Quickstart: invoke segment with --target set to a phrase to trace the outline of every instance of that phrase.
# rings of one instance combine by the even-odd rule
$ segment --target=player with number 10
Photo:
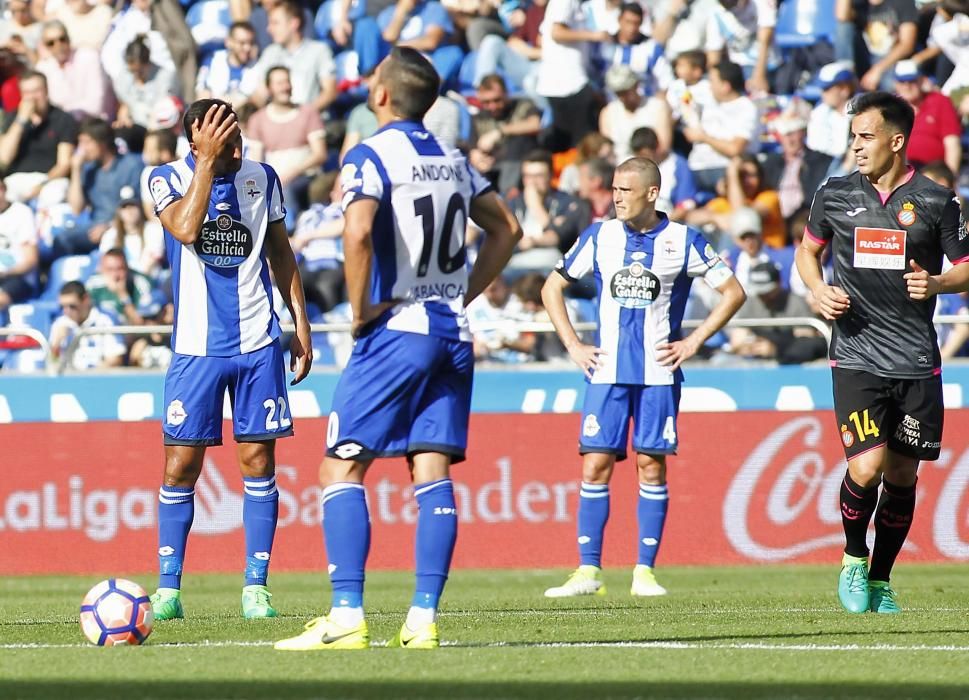
[[[513,215],[457,149],[426,131],[421,121],[439,93],[440,81],[431,63],[416,50],[398,47],[379,65],[368,97],[381,129],[346,154],[341,173],[346,221],[344,240],[346,284],[353,315],[352,331],[356,341],[348,364],[336,388],[326,434],[326,457],[321,469],[324,536],[333,591],[330,614],[312,620],[300,635],[276,643],[277,650],[360,649],[369,647],[369,634],[363,611],[364,569],[370,541],[370,520],[362,481],[372,461],[379,457],[406,456],[419,508],[416,537],[416,588],[407,619],[391,645],[420,650],[439,646],[435,612],[448,575],[457,529],[457,512],[449,466],[465,459],[473,368],[473,349],[464,307],[502,270],[522,232]],[[468,272],[465,235],[469,217],[486,232],[474,267]]]

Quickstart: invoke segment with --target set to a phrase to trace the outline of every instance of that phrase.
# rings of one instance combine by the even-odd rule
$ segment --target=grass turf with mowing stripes
[[[303,623],[329,606],[323,574],[277,574],[270,579],[281,618],[246,622],[240,612],[241,576],[187,575],[183,588],[187,620],[158,623],[145,647],[101,649],[86,644],[76,623],[80,599],[97,577],[25,577],[0,580],[0,698],[254,698],[258,699],[344,697],[385,698],[614,698],[637,697],[710,698],[969,698],[969,565],[901,566],[893,579],[905,612],[900,616],[849,615],[841,611],[836,598],[837,565],[825,567],[670,568],[657,572],[670,596],[637,600],[628,595],[631,571],[607,570],[608,597],[544,600],[541,591],[564,580],[565,571],[456,571],[448,587],[439,624],[447,647],[428,653],[377,648],[361,652],[282,653],[271,650],[271,641],[297,633]],[[401,573],[376,573],[369,576],[366,599],[372,640],[381,643],[393,637],[409,604],[412,576]],[[155,576],[130,576],[150,590]]]

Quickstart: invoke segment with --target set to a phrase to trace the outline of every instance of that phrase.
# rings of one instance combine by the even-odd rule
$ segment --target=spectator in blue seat
[[[621,65],[628,66],[641,79],[646,96],[665,92],[674,77],[672,69],[664,54],[664,47],[643,32],[643,26],[648,26],[648,20],[644,18],[644,7],[637,2],[624,2],[619,6],[615,28],[605,27],[611,34],[611,40],[600,45],[600,57],[605,66]],[[586,2],[587,12],[593,3]]]
[[[76,280],[64,284],[60,290],[58,300],[62,313],[52,324],[49,339],[52,355],[56,358],[61,358],[70,345],[78,330],[90,328],[113,328],[117,324],[110,314],[96,308],[84,285]],[[70,367],[77,370],[84,370],[123,366],[126,348],[121,335],[109,334],[87,335],[82,338],[70,359]]]
[[[847,159],[851,161],[851,167],[846,167],[844,171],[849,172],[853,169],[854,159],[848,149],[851,117],[847,113],[847,105],[855,93],[857,83],[852,64],[845,62],[835,62],[823,66],[818,72],[818,82],[822,90],[821,98],[812,111],[808,122],[806,146],[814,151],[829,155],[839,164]]]
[[[38,236],[33,212],[26,204],[7,201],[6,188],[0,179],[0,312],[13,304],[27,301],[36,291],[36,272],[39,260],[38,249]]]
[[[119,193],[123,187],[129,186],[138,191],[142,164],[141,158],[132,154],[118,154],[113,128],[102,119],[90,118],[81,123],[78,138],[78,148],[71,161],[71,174],[68,192],[68,202],[75,216],[88,212],[88,226],[79,225],[69,234],[61,237],[55,241],[55,250],[59,248],[62,254],[79,254],[88,253],[97,247],[105,231],[111,226],[117,206]]]
[[[249,22],[237,21],[232,24],[225,40],[225,48],[214,53],[207,62],[200,67],[196,84],[196,99],[212,98],[225,100],[235,107],[241,106],[248,98],[240,89],[248,73],[255,67],[258,54],[255,29]]]
[[[419,0],[400,0],[392,7],[385,8],[377,17],[382,43],[380,56],[386,55],[393,46],[409,47],[420,51],[428,56],[441,78],[442,88],[447,86],[457,75],[464,55],[460,47],[451,44],[455,30],[452,20],[440,2]],[[362,72],[366,66],[361,65]]]
[[[345,222],[341,206],[342,191],[338,173],[327,173],[313,181],[309,188],[310,207],[299,216],[290,243],[299,260],[300,273],[307,301],[316,304],[323,313],[328,312],[345,299],[344,285],[342,236]]]
[[[770,92],[769,75],[780,63],[780,57],[773,45],[773,38],[777,15],[777,3],[773,0],[720,0],[719,5],[708,15],[705,37],[709,65],[713,65],[725,58],[742,67],[747,80],[747,89],[752,95],[759,96]]]
[[[785,221],[790,219],[801,207],[810,206],[815,193],[826,178],[833,160],[829,155],[811,150],[806,146],[807,122],[797,114],[787,114],[774,121],[774,127],[781,145],[781,152],[769,154],[763,162],[764,184],[766,188],[778,191],[781,214]]]
[[[493,74],[484,77],[478,87],[476,96],[481,109],[472,119],[471,149],[469,155],[469,162],[486,176],[491,168],[480,166],[479,152],[491,156],[496,164],[496,178],[499,191],[506,193],[518,185],[523,157],[538,146],[537,137],[541,128],[541,112],[529,98],[509,98],[506,83],[500,75]]]
[[[124,250],[116,247],[104,253],[100,259],[97,273],[88,280],[86,285],[90,298],[96,307],[111,314],[115,318],[126,324],[137,325],[143,324],[145,310],[153,301],[152,294],[153,288],[151,280],[145,275],[129,268]]]
[[[535,150],[526,155],[521,165],[522,193],[508,201],[508,205],[522,225],[523,235],[507,267],[513,269],[549,270],[572,245],[589,222],[589,208],[587,204],[551,186],[552,168],[552,156],[546,151]]]
[[[126,67],[114,76],[114,90],[119,102],[117,116],[113,124],[116,134],[120,136],[129,144],[130,150],[137,152],[142,150],[145,132],[149,128],[153,107],[164,98],[177,94],[177,78],[175,72],[169,69],[155,65],[150,59],[150,50],[144,37],[139,36],[126,47],[124,56]]]
[[[539,61],[541,57],[540,39],[541,27],[545,14],[546,0],[533,0],[510,14],[508,20],[512,32],[506,37],[500,34],[489,34],[483,37],[477,51],[473,83],[477,87],[486,75],[500,72],[508,78],[512,84],[518,86],[543,110],[547,107],[545,100],[535,90],[538,77]]]
[[[303,37],[304,16],[301,6],[293,0],[285,0],[269,9],[269,30],[274,42],[264,49],[257,63],[245,77],[241,85],[242,92],[249,95],[257,106],[264,106],[271,97],[265,85],[269,71],[274,67],[283,66],[289,69],[292,83],[292,101],[298,105],[308,105],[320,112],[328,108],[337,97],[336,67],[330,47],[323,42]]]
[[[123,249],[130,270],[154,279],[159,275],[165,256],[165,242],[163,229],[157,218],[147,221],[140,200],[134,189],[126,185],[121,190],[119,194],[120,200],[112,225],[101,238],[99,248],[103,256],[114,249]]]
[[[673,132],[671,110],[666,101],[658,96],[646,96],[638,75],[628,65],[614,64],[607,71],[605,77],[607,89],[616,96],[605,105],[599,115],[599,131],[613,142],[617,163],[621,163],[631,156],[630,137],[637,128],[648,127],[653,129],[659,140],[659,146],[663,152],[668,152],[672,149]]]

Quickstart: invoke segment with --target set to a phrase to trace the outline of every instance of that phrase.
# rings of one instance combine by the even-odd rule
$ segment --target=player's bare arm
[[[674,371],[684,362],[695,355],[706,341],[725,326],[743,305],[747,297],[736,277],[730,276],[717,290],[720,295],[719,301],[704,320],[692,333],[682,340],[658,344],[656,358],[659,363]]]
[[[594,346],[583,344],[575,331],[568,314],[564,299],[564,292],[569,284],[568,280],[560,274],[553,272],[546,281],[542,289],[542,299],[550,319],[560,339],[567,350],[572,360],[584,373],[586,377],[591,379],[593,372],[599,368],[601,364],[600,356],[607,354],[600,348]]]
[[[493,192],[488,192],[473,200],[470,210],[470,218],[483,229],[486,235],[473,268],[469,276],[468,287],[464,301],[465,307],[486,288],[505,267],[522,235],[522,229],[517,219],[502,200]]]
[[[163,225],[179,242],[189,245],[194,244],[199,235],[207,214],[213,181],[217,174],[217,162],[222,154],[241,137],[234,114],[225,115],[225,106],[211,107],[201,122],[196,120],[192,127],[194,144],[197,150],[194,176],[184,196],[164,209],[159,217]]]
[[[795,262],[800,276],[817,301],[822,315],[826,320],[833,321],[843,316],[850,307],[850,299],[843,289],[837,286],[829,285],[825,282],[822,274],[820,258],[825,247],[806,235],[795,253]]]
[[[914,301],[924,301],[930,299],[933,295],[969,291],[969,263],[963,263],[956,265],[944,273],[937,275],[932,275],[924,269],[914,259],[909,261],[912,271],[904,275],[909,296]]]
[[[307,376],[311,368],[313,360],[313,350],[310,330],[301,278],[293,251],[288,240],[288,235],[283,221],[269,223],[266,240],[266,249],[268,260],[276,280],[277,285],[295,323],[296,331],[291,341],[290,370],[296,373],[291,385],[297,384]]]
[[[372,199],[359,199],[351,203],[345,211],[344,250],[344,268],[348,300],[352,311],[351,335],[358,338],[364,327],[398,302],[394,301],[380,303],[375,306],[371,304],[370,294],[371,274],[373,259],[372,231],[374,219],[379,203]]]

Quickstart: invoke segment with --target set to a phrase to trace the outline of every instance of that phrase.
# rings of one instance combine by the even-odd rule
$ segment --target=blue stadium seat
[[[49,335],[51,326],[54,320],[59,314],[60,309],[56,301],[35,300],[27,303],[11,305],[9,312],[10,325],[31,327],[41,332],[45,337]]]
[[[95,271],[99,255],[95,252],[90,255],[77,255],[61,257],[54,261],[49,272],[47,285],[39,299],[50,301],[56,301],[60,288],[67,282],[75,280],[85,282]]]
[[[314,19],[314,28],[317,38],[324,40],[328,37],[332,26],[335,13],[338,7],[336,0],[326,0],[318,9]],[[366,0],[352,0],[348,14],[348,18],[351,22],[366,15]]]
[[[821,40],[826,40],[833,44],[837,27],[835,16],[835,0],[785,0],[779,5],[774,40],[777,47],[781,49],[810,46]]]
[[[200,65],[216,51],[224,48],[224,42],[232,22],[229,5],[229,0],[202,0],[195,3],[187,10],[185,20],[196,43]]]

